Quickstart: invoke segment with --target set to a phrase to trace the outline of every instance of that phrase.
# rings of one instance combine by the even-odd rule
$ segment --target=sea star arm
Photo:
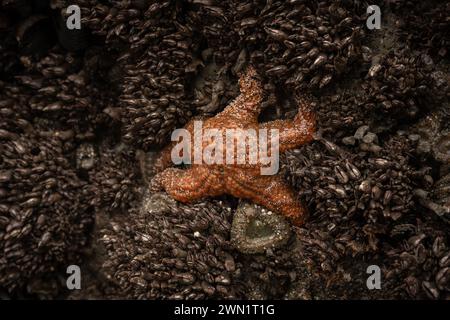
[[[169,167],[173,166],[172,154],[171,153],[177,142],[173,141],[170,143],[162,149],[159,155],[155,161],[154,167],[156,171],[156,172],[160,172],[164,170]],[[192,135],[194,130],[194,122],[197,121],[203,121],[205,117],[197,116],[192,119],[188,121],[184,128],[185,129]],[[191,153],[193,152],[191,149]],[[180,156],[182,157],[182,153]]]
[[[272,176],[245,176],[241,173],[237,178],[229,178],[227,185],[229,193],[236,197],[245,198],[265,207],[270,210],[280,213],[292,221],[292,223],[298,226],[302,225],[306,215],[307,211],[296,197],[292,190],[281,178]]]
[[[261,103],[262,99],[263,91],[261,83],[257,78],[256,70],[252,67],[248,67],[244,73],[239,77],[240,94],[237,98],[226,107],[222,113],[223,115],[227,115],[232,114],[238,117],[243,118],[249,118],[249,116],[253,116],[255,120],[259,114],[261,110]]]
[[[311,141],[316,128],[316,121],[315,116],[306,100],[302,99],[298,99],[299,107],[299,111],[293,120],[277,120],[261,124],[261,128],[278,130],[279,134],[279,152],[283,152],[287,150],[292,149]]]
[[[153,185],[161,187],[176,200],[186,203],[208,196],[215,196],[221,194],[217,177],[212,172],[206,168],[201,166],[196,167],[192,167],[189,169],[184,170],[176,168],[169,168],[158,174],[154,177]]]

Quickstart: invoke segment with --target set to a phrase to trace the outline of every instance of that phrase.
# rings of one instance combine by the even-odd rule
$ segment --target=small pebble
[[[377,135],[371,132],[369,132],[363,137],[362,141],[368,144],[369,144],[373,143],[378,144],[378,139]]]
[[[381,152],[382,149],[383,148],[377,145],[373,144],[371,145],[370,146],[370,150],[371,152],[376,154]]]
[[[355,145],[356,141],[355,137],[351,136],[347,136],[342,139],[343,144],[352,146]]]
[[[420,135],[416,134],[410,134],[408,137],[408,139],[414,142],[416,142],[420,140]]]
[[[369,128],[369,126],[365,125],[360,127],[355,131],[354,138],[358,140],[362,140],[362,139],[367,132],[368,132]]]

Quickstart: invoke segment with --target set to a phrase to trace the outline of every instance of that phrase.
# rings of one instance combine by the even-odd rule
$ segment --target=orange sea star
[[[279,175],[261,175],[261,163],[250,164],[247,156],[245,164],[193,164],[187,169],[167,168],[171,163],[171,154],[172,144],[163,150],[157,162],[158,167],[165,170],[157,174],[152,181],[153,189],[162,188],[175,199],[181,202],[191,202],[209,196],[218,196],[226,193],[239,198],[244,198],[286,216],[296,225],[302,225],[306,212],[293,191],[283,180]],[[261,111],[261,104],[263,91],[255,70],[250,66],[239,78],[240,95],[220,113],[211,118],[204,120],[202,126],[203,130],[210,129],[219,129],[225,138],[225,129],[276,129],[279,133],[279,153],[299,146],[312,140],[315,129],[315,117],[308,103],[303,99],[298,99],[299,111],[293,120],[279,120],[258,124],[258,116]],[[192,120],[184,128],[194,135],[194,125]],[[202,148],[206,146],[204,141]]]

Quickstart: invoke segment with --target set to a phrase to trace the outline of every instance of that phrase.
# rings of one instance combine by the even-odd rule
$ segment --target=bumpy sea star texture
[[[186,170],[175,168],[169,168],[155,176],[154,187],[162,186],[174,199],[183,202],[189,202],[209,196],[218,196],[224,194],[229,194],[239,198],[245,198],[284,215],[297,225],[301,225],[305,215],[305,210],[287,184],[278,175],[261,175],[261,169],[262,165],[260,160],[252,164],[249,156],[250,150],[246,150],[245,164],[240,164],[236,161],[224,164],[195,164]],[[204,121],[202,125],[203,130],[212,129],[220,130],[225,142],[228,134],[227,129],[257,130],[259,129],[278,130],[279,134],[279,152],[295,148],[312,140],[315,129],[315,117],[306,100],[299,100],[300,105],[299,112],[293,120],[277,120],[261,124],[258,123],[258,116],[261,111],[261,104],[263,93],[256,71],[249,66],[245,73],[241,75],[239,82],[241,94],[222,112],[215,116]],[[171,145],[162,152],[159,162],[164,169],[170,162]],[[191,121],[186,127],[192,137],[200,132],[194,132],[194,122]],[[237,141],[241,140],[240,133],[236,130],[233,134],[233,139]],[[203,140],[201,153],[212,141]],[[233,153],[237,160],[239,155],[234,142],[233,147]],[[223,151],[225,155],[230,145],[224,145]],[[198,152],[193,145],[191,154]]]
[[[369,3],[381,7],[382,29],[367,29],[367,1],[166,0],[58,1],[6,0],[0,2],[0,298],[189,298],[389,299],[404,298],[450,299],[450,106],[449,49],[450,2],[438,0],[382,0]],[[171,198],[167,193],[151,194],[153,210],[146,210],[146,194],[140,191],[154,175],[154,150],[166,144],[174,128],[183,126],[194,116],[216,116],[238,95],[236,76],[250,63],[260,74],[266,96],[261,104],[260,120],[292,119],[298,108],[288,97],[306,93],[314,96],[320,139],[285,153],[281,158],[282,175],[311,213],[301,228],[292,228],[288,242],[277,248],[263,246],[264,253],[251,254],[243,244],[259,245],[271,235],[262,221],[230,197],[210,198],[187,205],[174,200],[168,209],[152,196]],[[78,264],[82,271],[82,290],[66,290],[66,267],[71,264]],[[367,266],[375,264],[381,268],[383,290],[366,290]],[[81,31],[65,28],[66,8],[75,3],[81,8]],[[237,235],[233,230],[236,221],[243,222]],[[252,228],[261,222],[261,230]]]

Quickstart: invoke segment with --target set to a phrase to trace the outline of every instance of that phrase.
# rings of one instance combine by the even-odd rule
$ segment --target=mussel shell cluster
[[[198,106],[192,83],[198,77],[202,67],[213,61],[222,67],[222,73],[236,76],[247,63],[253,64],[265,78],[267,91],[275,93],[277,87],[286,86],[291,91],[319,89],[325,87],[362,60],[362,48],[361,39],[364,35],[365,8],[357,2],[340,1],[312,3],[305,1],[273,2],[259,1],[182,1],[178,2],[162,1],[136,3],[124,1],[117,3],[94,4],[87,0],[78,2],[82,13],[82,22],[94,35],[103,37],[106,42],[119,49],[118,64],[122,70],[121,99],[122,121],[125,132],[124,137],[128,142],[148,150],[152,147],[164,144],[172,130],[187,121]],[[230,99],[222,99],[215,108],[223,108]],[[69,3],[63,1],[56,7],[63,8]],[[204,109],[211,101],[205,101]]]
[[[64,25],[70,1],[3,0],[0,7],[0,291],[12,296],[46,298],[67,297],[62,277],[68,264],[85,265],[93,246],[99,250],[94,273],[87,276],[87,288],[103,287],[98,297],[143,298],[405,298],[449,299],[449,123],[448,31],[450,5],[444,1],[373,1],[382,8],[382,31],[366,29],[367,2],[354,0],[310,1],[127,0],[109,1],[80,0],[82,30],[68,30]],[[282,156],[283,173],[311,213],[305,227],[293,228],[277,216],[256,208],[271,228],[253,221],[236,199],[205,199],[192,205],[174,203],[166,195],[145,193],[154,171],[147,158],[168,142],[171,132],[196,115],[211,116],[219,112],[238,94],[237,77],[249,63],[255,66],[264,81],[263,119],[290,118],[297,112],[292,96],[311,94],[320,129],[316,141]],[[379,265],[385,277],[385,292],[360,293],[368,262]],[[90,289],[79,294],[89,299]]]
[[[242,257],[232,246],[230,240],[231,219],[233,212],[226,202],[216,201],[199,202],[193,205],[184,205],[178,203],[165,194],[156,193],[145,197],[139,210],[131,210],[128,218],[118,217],[112,220],[100,231],[101,236],[100,240],[106,250],[107,258],[99,271],[119,285],[118,295],[124,298],[165,299],[197,299],[212,298],[233,299],[246,297],[257,288],[263,297],[276,297],[283,293],[295,271],[293,253],[288,251],[276,252],[270,256]]]
[[[89,204],[90,194],[82,191],[87,184],[78,178],[75,171],[63,153],[62,141],[57,138],[40,137],[37,132],[19,133],[1,130],[0,191],[1,202],[0,207],[0,285],[11,292],[26,288],[26,293],[33,295],[42,294],[42,297],[56,297],[60,288],[56,274],[66,269],[68,261],[81,261],[82,252],[89,240],[89,233],[94,221],[93,209]],[[32,284],[48,278],[50,288],[36,286]]]
[[[401,40],[405,42],[411,47],[415,49],[420,49],[425,52],[432,55],[437,59],[448,58],[449,54],[450,37],[448,31],[450,27],[450,22],[448,18],[450,14],[450,4],[446,1],[435,1],[425,2],[414,0],[410,1],[395,1],[389,2],[387,7],[397,14],[398,18],[398,23],[400,27],[399,36]]]
[[[420,55],[410,53],[409,50],[393,50],[379,57],[380,61],[372,64],[367,74],[367,81],[363,84],[368,100],[366,106],[371,111],[382,112],[388,117],[401,118],[403,121],[412,118],[416,118],[420,112],[425,113],[430,110],[433,106],[440,102],[438,98],[444,98],[448,95],[449,89],[445,74],[441,71],[437,71],[433,61],[430,56],[424,54]]]

